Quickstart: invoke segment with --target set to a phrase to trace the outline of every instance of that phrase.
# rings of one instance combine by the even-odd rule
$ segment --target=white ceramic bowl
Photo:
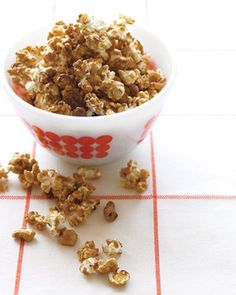
[[[84,165],[97,165],[107,163],[119,158],[133,150],[149,133],[152,127],[154,122],[164,106],[168,93],[173,81],[174,71],[173,61],[170,52],[158,37],[151,32],[142,28],[133,25],[132,32],[136,38],[140,40],[143,45],[146,52],[150,54],[152,58],[163,71],[167,79],[167,83],[158,95],[146,103],[133,109],[120,113],[107,116],[87,117],[75,117],[56,114],[44,111],[32,106],[16,95],[11,86],[11,81],[6,71],[15,60],[15,52],[20,49],[30,44],[35,45],[45,44],[47,34],[50,29],[49,27],[42,28],[29,34],[15,43],[7,53],[3,66],[2,81],[8,96],[14,107],[16,112],[26,125],[38,143],[45,147],[50,152],[61,159]]]

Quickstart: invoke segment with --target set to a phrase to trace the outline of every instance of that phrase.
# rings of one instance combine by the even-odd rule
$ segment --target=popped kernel
[[[104,260],[100,259],[98,262],[98,266],[97,271],[98,273],[103,274],[111,272],[115,272],[118,268],[118,266],[117,262],[115,258],[110,258],[106,260]]]
[[[7,191],[8,187],[8,173],[2,165],[0,163],[0,192],[4,192]]]
[[[52,169],[46,169],[48,170],[43,170],[38,174],[37,179],[39,181],[41,188],[45,193],[50,194],[55,198],[61,199],[62,200],[66,199],[69,194],[76,188],[76,182],[74,178],[61,175],[56,170]]]
[[[79,269],[81,273],[85,274],[86,275],[96,274],[96,271],[98,266],[98,262],[97,258],[91,257],[89,258],[88,258],[82,261],[82,262]]]
[[[74,24],[68,24],[61,21],[57,22],[49,33],[46,45],[42,46],[28,46],[16,52],[16,62],[7,70],[13,82],[13,89],[27,102],[38,108],[54,113],[73,116],[93,116],[110,115],[114,113],[122,112],[130,108],[136,107],[150,100],[165,86],[166,78],[160,70],[150,70],[150,57],[145,53],[141,44],[128,30],[126,26],[134,24],[134,20],[123,16],[109,25],[90,17],[86,14],[80,14]],[[137,94],[143,91],[145,92],[145,98]],[[110,103],[114,103],[113,107],[109,107]]]
[[[108,275],[108,279],[110,283],[114,286],[124,286],[130,278],[130,274],[126,271],[124,270],[120,270],[122,271],[110,272]]]
[[[122,177],[121,183],[125,188],[134,189],[136,189],[137,192],[142,193],[148,188],[147,179],[150,175],[148,170],[144,169],[142,169],[138,166],[137,162],[131,160],[127,163],[127,167],[121,168],[120,173],[121,179]]]
[[[111,222],[113,222],[118,216],[117,212],[116,211],[114,202],[110,201],[108,201],[104,208],[104,212],[103,210],[105,220]]]
[[[25,189],[31,188],[33,184],[38,184],[38,182],[37,177],[40,172],[39,165],[38,167],[38,162],[32,157],[28,154],[22,154],[18,152],[16,152],[13,156],[13,158],[9,161],[8,166],[8,171],[13,173],[18,174],[18,178],[20,182],[22,187]]]
[[[77,255],[81,263],[82,262],[85,260],[85,259],[93,257],[98,257],[99,253],[99,249],[97,248],[96,247],[94,241],[86,241],[84,245],[77,251]]]
[[[115,256],[122,253],[122,244],[119,240],[115,239],[107,239],[103,244],[102,246],[103,252],[110,256]]]
[[[14,231],[12,235],[12,237],[17,239],[21,239],[25,241],[29,242],[33,240],[36,233],[31,229],[20,229],[15,231]]]
[[[46,216],[42,215],[41,215],[36,211],[30,211],[30,212],[26,214],[25,218],[26,222],[30,224],[36,228],[36,229],[41,231],[46,229],[47,224],[47,220]]]
[[[54,209],[50,209],[50,211],[48,215],[47,214],[46,219],[47,225],[51,226],[50,227],[50,231],[53,236],[58,236],[62,234],[61,229],[62,231],[63,226],[62,226],[65,221],[65,217],[64,213],[58,211]]]
[[[82,179],[87,180],[95,180],[100,178],[101,177],[101,173],[99,168],[97,167],[79,167],[77,170],[76,174],[80,176],[81,176]]]
[[[74,246],[76,243],[78,238],[78,234],[72,229],[71,229],[64,228],[59,231],[59,235],[57,240],[61,245],[68,246]]]

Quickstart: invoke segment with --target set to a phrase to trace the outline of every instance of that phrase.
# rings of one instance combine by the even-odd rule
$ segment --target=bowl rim
[[[64,118],[64,120],[77,123],[80,122],[85,122],[89,119],[93,121],[94,123],[106,120],[111,120],[123,118],[126,116],[131,116],[138,112],[140,112],[156,103],[156,100],[160,100],[160,99],[169,89],[173,83],[175,77],[176,71],[176,65],[173,58],[173,54],[169,47],[152,30],[144,26],[134,25],[132,27],[138,30],[141,30],[152,36],[157,39],[166,52],[169,57],[169,61],[171,65],[171,72],[166,84],[161,91],[150,100],[139,106],[132,108],[126,110],[122,112],[109,115],[98,116],[84,117],[66,115],[54,113],[49,112],[38,108],[26,102],[14,92],[8,81],[7,72],[5,69],[6,62],[8,58],[9,53],[12,49],[19,41],[44,28],[49,27],[49,24],[37,28],[32,31],[25,34],[11,44],[5,52],[4,57],[2,60],[2,64],[1,68],[0,79],[5,90],[9,94],[16,104],[20,104],[23,108],[25,108],[29,111],[35,112],[37,116],[42,116],[50,118],[55,120]]]

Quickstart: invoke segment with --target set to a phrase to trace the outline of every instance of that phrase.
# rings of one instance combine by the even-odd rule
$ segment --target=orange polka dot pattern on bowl
[[[108,156],[110,148],[110,144],[113,139],[111,135],[102,135],[98,137],[94,137],[88,136],[77,137],[66,135],[60,136],[53,132],[49,131],[44,131],[40,128],[35,125],[31,126],[27,124],[39,140],[42,146],[55,152],[60,155],[75,158],[91,159],[94,158],[104,158]]]

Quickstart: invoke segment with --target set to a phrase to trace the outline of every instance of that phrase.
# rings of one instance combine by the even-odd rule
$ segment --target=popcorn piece
[[[65,200],[70,193],[76,188],[76,180],[72,177],[67,177],[60,174],[56,171],[52,169],[47,169],[49,170],[44,170],[39,173],[37,177],[38,182],[39,181],[41,188],[44,192],[48,194],[50,193],[55,198],[57,198],[61,200]]]
[[[130,278],[130,274],[126,271],[124,270],[120,270],[122,271],[110,272],[108,275],[108,279],[110,283],[114,286],[124,286]]]
[[[137,69],[133,70],[125,70],[127,71],[122,70],[118,70],[119,75],[123,83],[124,83],[129,86],[130,85],[134,84],[139,78],[140,76],[140,71]]]
[[[101,274],[109,273],[110,272],[114,272],[118,269],[118,265],[116,259],[114,258],[110,258],[106,260],[100,260],[98,261],[98,265],[97,272]]]
[[[112,240],[113,239],[107,239],[102,246],[102,248],[104,252],[105,253],[110,256],[111,256],[115,255],[114,256],[118,254],[121,254],[122,252],[122,245],[120,241],[116,239]]]
[[[33,240],[36,233],[33,230],[29,229],[19,229],[21,230],[17,230],[13,232],[12,237],[17,239],[21,239],[25,241],[29,242]]]
[[[8,172],[6,171],[2,165],[0,165],[0,192],[4,192],[7,191],[8,187]]]
[[[65,229],[62,229],[57,240],[58,240],[59,243],[65,246],[74,246],[76,243],[78,238],[78,234],[72,229],[68,229],[64,228]]]
[[[120,176],[123,178],[122,181],[122,185],[126,188],[134,188],[140,193],[144,192],[147,188],[148,187],[147,182],[147,178],[149,177],[149,173],[148,170],[139,168],[137,162],[130,160],[125,168],[121,168],[120,172]]]
[[[37,176],[40,171],[38,164],[39,163],[35,163],[34,165],[33,163],[32,170],[30,170],[32,171],[24,170],[23,174],[21,174],[19,175],[19,179],[21,183],[21,185],[24,189],[28,189],[29,188],[33,186],[31,185],[38,184],[37,177]]]
[[[85,259],[80,266],[79,271],[80,269],[80,272],[86,275],[95,274],[98,266],[98,262],[97,258],[90,257],[90,258]]]
[[[109,201],[104,208],[104,212],[103,210],[105,220],[111,222],[115,220],[118,216],[118,215],[115,209],[115,205],[114,202],[110,201]]]
[[[19,175],[24,173],[25,170],[30,171],[31,171],[34,164],[38,162],[33,158],[31,158],[30,154],[21,154],[18,152],[16,152],[11,160],[9,161],[8,168],[9,171]]]
[[[79,167],[77,170],[77,175],[81,176],[83,178],[81,179],[90,180],[95,180],[100,178],[101,177],[101,173],[99,168],[97,167]]]
[[[50,209],[50,211],[48,215],[46,216],[46,220],[47,224],[51,227],[51,231],[52,235],[57,236],[63,234],[61,233],[62,225],[65,221],[65,215],[63,213],[59,212],[56,210]]]
[[[9,162],[8,167],[8,171],[18,174],[18,177],[23,188],[27,189],[31,187],[35,184],[38,184],[37,177],[37,176],[40,171],[38,164],[38,162],[28,154],[21,154],[17,152]]]
[[[86,242],[85,242],[84,246],[80,248],[77,252],[78,257],[81,262],[83,262],[85,259],[93,257],[93,258],[98,257],[99,253],[99,249],[96,248],[95,245],[94,241],[88,241]]]
[[[47,220],[46,216],[42,215],[35,211],[32,211],[27,214],[26,214],[25,218],[26,222],[34,226],[36,229],[41,231],[46,229],[47,224]]]

